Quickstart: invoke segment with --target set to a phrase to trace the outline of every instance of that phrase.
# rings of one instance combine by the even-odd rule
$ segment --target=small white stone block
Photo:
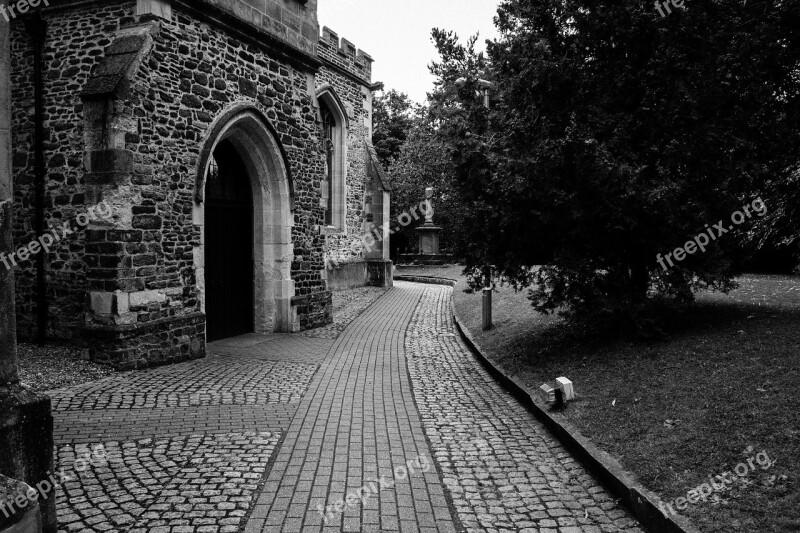
[[[539,391],[541,399],[546,403],[555,403],[555,389],[547,384],[545,384],[540,387]]]
[[[558,389],[562,390],[564,398],[564,401],[573,401],[576,397],[573,384],[570,380],[565,377],[560,377],[556,379]]]
[[[162,303],[166,301],[166,294],[156,291],[141,291],[139,292],[129,293],[130,301],[129,303],[131,307],[142,307],[152,303]]]
[[[130,305],[130,298],[128,293],[119,291],[115,292],[116,300],[115,298],[116,312],[117,315],[123,315],[129,313]]]

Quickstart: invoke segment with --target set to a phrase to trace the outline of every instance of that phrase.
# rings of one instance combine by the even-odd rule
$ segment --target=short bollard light
[[[556,399],[555,394],[555,389],[547,384],[543,384],[539,390],[540,396],[543,402],[548,403],[554,403]]]
[[[557,388],[563,392],[564,403],[575,400],[576,396],[573,383],[565,377],[560,377],[556,379],[557,384]]]
[[[563,407],[570,401],[576,400],[576,396],[573,383],[565,377],[561,377],[556,380],[556,388],[544,383],[539,389],[539,394],[542,401],[548,404],[552,404],[556,407]]]
[[[492,288],[484,288],[482,295],[482,329],[485,331],[493,329],[492,306]]]

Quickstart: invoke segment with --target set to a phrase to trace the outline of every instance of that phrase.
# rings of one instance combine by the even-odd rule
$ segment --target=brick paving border
[[[391,290],[354,321],[337,340],[313,381],[299,408],[276,457],[244,532],[296,533],[397,531],[419,533],[458,532],[438,472],[415,471],[402,479],[394,473],[411,461],[430,457],[430,451],[411,390],[404,351],[406,330],[423,292],[421,288],[408,287],[403,290]],[[326,519],[323,510],[366,486],[373,486],[380,477],[391,479],[394,486],[383,488],[361,503],[347,506]]]

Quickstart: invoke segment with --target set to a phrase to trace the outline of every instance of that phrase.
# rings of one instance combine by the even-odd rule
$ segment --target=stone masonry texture
[[[10,62],[9,29],[6,24],[0,27],[0,129],[0,253],[10,253],[12,246],[12,193],[10,110]],[[14,284],[13,273],[2,266],[0,270],[0,385],[17,381],[16,340]],[[0,2],[4,6],[6,2]]]
[[[235,105],[248,105],[266,118],[281,148],[291,181],[293,211],[291,215],[293,302],[301,330],[327,325],[332,321],[331,300],[325,279],[324,253],[341,248],[359,257],[358,241],[369,223],[365,207],[373,193],[366,169],[366,145],[370,141],[372,115],[371,58],[327,29],[319,36],[315,0],[267,0],[257,3],[234,0],[172,1],[167,19],[140,11],[144,1],[81,2],[61,0],[59,9],[41,11],[47,25],[44,49],[45,139],[45,227],[61,228],[67,222],[73,230],[45,254],[49,318],[47,336],[89,343],[92,357],[126,369],[198,358],[205,354],[205,319],[202,309],[203,294],[196,275],[201,232],[194,218],[198,163],[215,121]],[[11,24],[13,107],[11,123],[14,146],[14,241],[18,247],[34,240],[33,93],[33,44],[22,20]],[[322,188],[325,169],[316,89],[329,86],[344,105],[351,125],[347,132],[347,227],[343,234],[326,236],[322,228],[325,216]],[[18,265],[17,318],[21,337],[35,335],[36,296],[35,269],[33,260]],[[112,206],[112,216],[76,227],[77,216],[102,203]],[[90,294],[107,294],[106,300],[91,301]]]

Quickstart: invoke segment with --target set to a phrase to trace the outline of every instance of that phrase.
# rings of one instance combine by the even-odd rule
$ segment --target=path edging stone
[[[625,470],[618,461],[606,452],[600,449],[571,424],[554,418],[543,404],[536,399],[536,395],[521,383],[506,373],[502,366],[486,355],[469,330],[456,314],[454,298],[451,303],[454,320],[462,339],[491,375],[532,412],[562,444],[571,453],[604,484],[615,497],[619,498],[635,518],[651,533],[701,533],[686,518],[678,515],[670,516],[660,510],[666,507],[658,496],[638,482],[633,474]],[[455,288],[459,284],[457,280],[432,276],[401,276],[395,276],[395,280],[421,283],[445,285]]]
[[[401,275],[395,275],[393,280],[427,284],[442,285],[447,285],[453,287],[458,283],[457,280],[446,278],[431,276],[402,275]]]

